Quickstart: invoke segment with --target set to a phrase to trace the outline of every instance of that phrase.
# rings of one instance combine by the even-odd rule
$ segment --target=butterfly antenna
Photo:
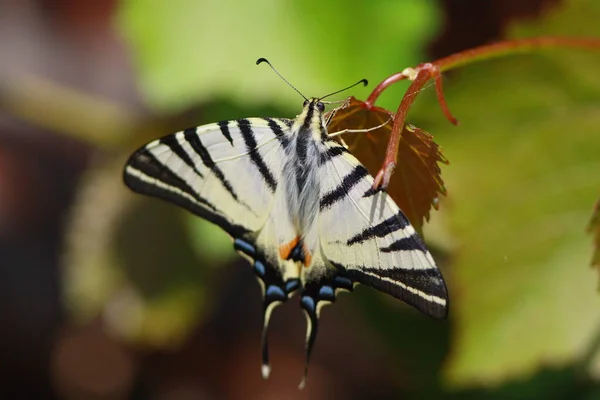
[[[339,93],[352,88],[356,86],[361,83],[363,83],[363,86],[367,86],[368,84],[368,80],[366,79],[361,79],[361,80],[352,85],[349,86],[345,88],[334,92],[319,98],[319,100],[323,100],[323,99]]]
[[[281,75],[266,58],[260,58],[256,61],[256,65],[258,65],[264,62],[268,64],[275,73],[289,86],[293,89],[299,94],[306,100],[308,101],[308,99],[294,86]]]

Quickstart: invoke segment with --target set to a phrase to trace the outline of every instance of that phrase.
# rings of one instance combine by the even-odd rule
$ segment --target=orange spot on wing
[[[292,252],[300,243],[301,240],[299,235],[289,242],[284,244],[279,247],[279,255],[281,259],[285,260],[289,260]],[[304,266],[308,268],[311,264],[312,260],[312,255],[307,247],[304,243],[301,243],[304,259],[304,263],[303,261]]]
[[[279,254],[281,259],[285,260],[289,259],[290,255],[292,251],[297,245],[300,239],[298,236],[291,241],[280,246],[279,250]]]

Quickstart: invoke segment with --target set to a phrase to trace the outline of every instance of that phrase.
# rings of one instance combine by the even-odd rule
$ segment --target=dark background
[[[196,103],[175,112],[162,112],[147,106],[136,79],[136,62],[127,42],[116,33],[114,20],[120,1],[32,0],[0,0],[0,398],[126,399],[315,398],[446,398],[469,399],[547,398],[600,398],[600,389],[576,357],[493,380],[452,385],[443,377],[448,355],[457,351],[452,340],[459,321],[436,322],[365,289],[346,297],[325,311],[305,391],[296,391],[303,366],[304,319],[293,301],[278,309],[270,329],[273,376],[264,383],[260,376],[259,336],[261,327],[259,291],[249,268],[234,256],[223,256],[191,250],[183,216],[171,206],[132,197],[121,188],[120,169],[125,156],[138,145],[179,128],[228,117],[290,114],[276,105],[242,106],[224,96]],[[562,5],[560,0],[533,0],[441,0],[436,3],[440,26],[422,50],[428,60],[503,38],[509,24],[543,19],[546,12]],[[93,293],[70,293],[73,280],[84,279],[93,287],[96,278],[76,275],[78,259],[95,260],[98,265],[109,263],[116,256],[126,272]],[[132,281],[150,306],[167,292],[179,300],[160,304],[137,330],[124,323],[114,323],[122,303],[127,301]],[[454,253],[432,246],[452,284]],[[77,300],[88,295],[111,300],[105,308],[78,308]],[[115,254],[109,256],[95,254],[99,238],[106,238]],[[102,130],[118,127],[124,138],[118,143],[102,136]],[[100,110],[94,120],[78,110]],[[159,328],[163,325],[180,327],[164,335]],[[450,284],[451,294],[460,297],[461,286]],[[178,319],[180,303],[190,307],[180,313],[188,318]],[[204,238],[200,237],[192,248],[202,249]],[[189,280],[201,282],[186,290]],[[585,270],[586,265],[572,265],[573,269]],[[432,101],[431,112],[440,113]],[[461,79],[452,73],[449,81]],[[406,66],[399,60],[397,71]],[[109,211],[95,207],[104,204]]]

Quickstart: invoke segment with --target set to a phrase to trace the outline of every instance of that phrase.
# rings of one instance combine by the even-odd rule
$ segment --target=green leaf
[[[324,95],[365,77],[376,83],[406,65],[411,65],[423,59],[422,49],[427,40],[436,34],[438,23],[436,3],[432,1],[410,0],[395,2],[381,0],[354,4],[350,8],[344,0],[291,2],[282,0],[267,0],[250,2],[178,0],[159,2],[148,0],[129,0],[121,2],[117,24],[132,49],[142,91],[150,105],[164,111],[172,111],[218,95],[227,95],[239,101],[284,101],[297,106],[299,102],[298,94],[288,88],[265,66],[256,67],[254,63],[260,57],[268,57],[284,76],[308,96]],[[401,92],[400,88],[388,92],[380,105],[395,107]]]
[[[445,88],[449,107],[462,123],[458,129],[449,125],[435,106],[435,100],[430,93],[427,111],[420,107],[410,121],[434,134],[453,166],[444,170],[450,205],[441,207],[443,217],[448,221],[456,254],[449,278],[451,303],[450,315],[454,323],[453,348],[446,366],[446,378],[451,385],[494,384],[533,373],[546,365],[562,365],[578,361],[589,348],[600,322],[600,303],[594,271],[589,267],[590,245],[585,231],[591,208],[598,195],[600,163],[600,78],[598,71],[600,55],[573,50],[557,50],[538,55],[521,55],[471,66],[447,78]],[[600,9],[590,1],[570,1],[570,8],[556,9],[542,22],[520,29],[532,35],[576,33],[583,29],[589,34],[600,35]],[[439,124],[430,122],[433,111]]]

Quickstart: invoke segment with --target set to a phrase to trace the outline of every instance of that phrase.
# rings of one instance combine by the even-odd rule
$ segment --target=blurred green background
[[[505,38],[557,35],[600,37],[600,3],[593,0],[462,0],[288,1],[109,0],[82,2],[75,0],[0,0],[0,398],[79,399],[332,399],[600,399],[600,302],[597,272],[589,266],[593,248],[585,229],[600,191],[600,54],[560,49],[478,63],[444,75],[447,102],[462,124],[455,128],[445,120],[428,85],[409,114],[409,122],[433,134],[451,163],[442,172],[449,193],[423,230],[448,283],[451,301],[449,321],[433,321],[398,301],[362,286],[324,310],[305,391],[297,391],[304,361],[305,321],[295,299],[277,309],[271,323],[270,342],[273,372],[266,382],[260,376],[260,333],[262,322],[260,290],[247,263],[234,254],[230,241],[218,229],[169,204],[129,193],[120,180],[125,159],[135,148],[152,139],[194,125],[249,116],[296,116],[303,101],[265,66],[255,67],[256,58],[266,57],[307,96],[320,96],[367,77],[371,88],[396,71],[467,48]],[[399,83],[384,93],[377,104],[395,111],[407,84]],[[349,93],[365,100],[370,89],[355,88]]]

